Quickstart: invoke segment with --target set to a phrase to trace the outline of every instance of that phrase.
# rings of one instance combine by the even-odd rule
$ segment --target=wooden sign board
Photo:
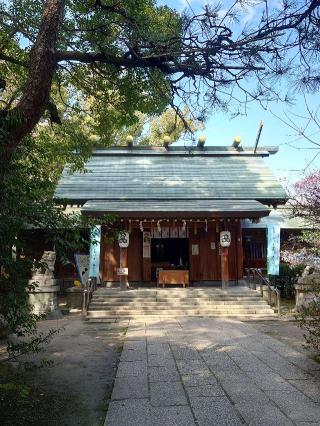
[[[151,232],[143,232],[143,258],[151,258]]]
[[[191,249],[192,255],[199,255],[199,245],[197,244],[192,244],[192,251]]]
[[[120,276],[128,275],[128,268],[117,268],[117,275]]]

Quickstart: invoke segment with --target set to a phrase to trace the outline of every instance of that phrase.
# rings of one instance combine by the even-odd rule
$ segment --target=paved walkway
[[[105,426],[163,426],[250,425],[269,426],[296,425],[302,426],[313,425],[320,425],[320,365],[283,343],[258,331],[249,323],[223,319],[185,318],[177,319],[149,320],[145,322],[138,320],[131,321],[129,327],[120,362],[106,419]]]

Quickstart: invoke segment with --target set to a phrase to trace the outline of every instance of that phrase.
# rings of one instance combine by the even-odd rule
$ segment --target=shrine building
[[[246,231],[245,223],[257,222],[270,214],[271,210],[286,202],[287,194],[263,159],[278,152],[278,147],[249,148],[238,146],[205,146],[199,143],[197,147],[187,148],[183,146],[151,147],[131,146],[96,149],[85,166],[87,173],[70,173],[65,169],[56,189],[55,196],[58,203],[80,206],[82,214],[100,217],[110,214],[116,217],[116,226],[123,231],[120,236],[120,245],[128,246],[120,248],[118,239],[108,243],[104,237],[106,230],[102,221],[100,230],[101,236],[97,264],[90,275],[99,277],[107,286],[117,286],[121,280],[142,285],[156,285],[160,271],[168,271],[167,279],[175,282],[176,271],[186,272],[191,285],[199,284],[214,285],[229,282],[236,282],[244,277]],[[276,267],[279,261],[277,229],[273,229],[267,236],[275,241],[268,245],[267,259]],[[260,242],[251,231],[250,242],[259,246]]]

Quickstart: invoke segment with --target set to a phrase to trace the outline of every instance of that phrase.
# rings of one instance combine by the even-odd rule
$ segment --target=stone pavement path
[[[177,318],[157,320],[134,320],[130,322],[118,369],[111,400],[105,422],[105,426],[163,426],[250,425],[269,426],[296,425],[302,426],[320,425],[320,365],[287,345],[269,336],[263,334],[248,323],[244,323],[236,320],[205,318]]]

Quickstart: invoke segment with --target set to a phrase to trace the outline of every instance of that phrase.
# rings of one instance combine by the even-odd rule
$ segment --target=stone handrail
[[[95,278],[89,278],[86,283],[83,290],[83,298],[82,315],[87,316],[89,305],[91,301],[92,297],[93,294],[97,287],[96,280]]]
[[[260,291],[262,296],[263,296],[263,286],[266,286],[268,289],[268,302],[270,306],[272,304],[271,295],[273,292],[276,296],[277,302],[278,317],[281,313],[280,292],[276,287],[271,285],[269,279],[263,276],[261,272],[261,269],[257,268],[247,268],[247,275],[249,283],[249,284],[252,282],[254,284],[254,288],[256,289],[256,285],[257,283],[260,287]],[[251,281],[251,277],[252,277],[252,281]]]

